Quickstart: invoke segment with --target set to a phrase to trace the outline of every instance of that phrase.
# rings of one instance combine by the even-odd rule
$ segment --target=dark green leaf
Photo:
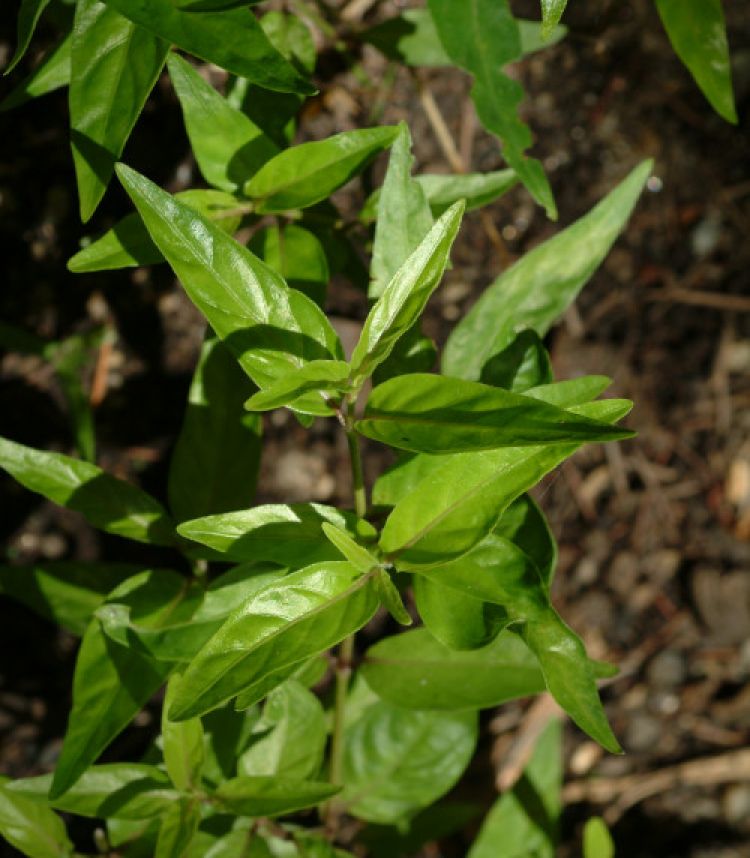
[[[200,785],[205,756],[203,727],[199,718],[191,719],[177,723],[169,720],[167,714],[173,700],[176,685],[182,674],[177,672],[172,674],[167,684],[162,711],[161,729],[162,733],[162,750],[167,773],[174,787],[183,792],[196,790]]]
[[[67,836],[65,826],[60,818],[44,804],[8,789],[9,783],[0,783],[0,834],[11,846],[30,858],[69,858],[72,854],[73,846]]]
[[[288,505],[270,504],[232,513],[207,517],[184,523],[178,528],[181,535],[212,548],[230,559],[240,561],[269,561],[293,568],[302,564],[330,559],[340,559],[339,553],[325,537],[322,528],[324,521],[349,531],[361,539],[372,542],[376,532],[368,523],[356,518],[353,514],[320,504],[309,503]]]
[[[273,226],[257,231],[248,246],[252,252],[259,256],[272,268],[283,277],[291,287],[302,292],[315,301],[319,306],[324,307],[330,275],[327,257],[323,246],[318,238],[306,228],[288,223],[285,227]]]
[[[17,23],[17,46],[14,54],[3,73],[5,75],[9,74],[26,53],[40,16],[51,0],[21,0]]]
[[[201,172],[208,183],[223,190],[234,191],[242,186],[264,163],[277,154],[278,148],[245,114],[231,106],[192,66],[172,52],[167,61],[170,76],[181,104],[185,123],[192,149]]]
[[[173,803],[162,816],[158,837],[154,853],[154,858],[185,858],[187,851],[191,844],[201,821],[201,802],[195,798],[182,798],[177,802]]]
[[[46,497],[57,504],[82,513],[91,524],[108,532],[139,541],[167,545],[174,545],[173,523],[163,508],[158,502],[134,485],[109,475],[94,465],[61,454],[37,450],[0,437],[0,466],[25,487]]]
[[[53,49],[48,53],[38,67],[27,77],[0,102],[0,112],[12,109],[31,99],[39,97],[67,85],[70,81],[71,71],[71,52],[72,36],[69,34]]]
[[[513,502],[500,517],[493,530],[494,535],[508,540],[517,546],[534,562],[546,589],[550,587],[557,562],[557,544],[545,516],[534,500],[528,495],[522,495]]]
[[[523,91],[519,83],[504,72],[504,66],[520,57],[522,49],[519,28],[506,0],[465,0],[460,5],[450,0],[429,0],[429,8],[443,46],[453,62],[474,76],[472,98],[482,125],[502,139],[504,157],[537,202],[545,208],[549,217],[556,218],[556,210],[552,193],[542,167],[538,161],[523,154],[532,144],[531,132],[518,116],[518,106],[523,97]]]
[[[204,343],[191,386],[182,427],[170,464],[168,489],[170,508],[179,521],[245,507],[252,502],[260,463],[262,422],[258,416],[246,413],[242,405],[254,388],[233,357],[221,342],[213,336]]]
[[[437,356],[437,349],[433,340],[422,334],[420,321],[416,322],[396,343],[388,358],[376,368],[373,374],[373,384],[381,384],[395,377],[413,373],[431,372],[435,364]]]
[[[371,578],[362,575],[350,563],[329,562],[313,565],[287,576],[277,584],[271,584],[231,615],[191,663],[178,687],[175,701],[169,715],[176,721],[206,712],[269,677],[273,678],[273,687],[291,675],[299,663],[329,648],[363,626],[374,614],[377,603]],[[265,686],[257,700],[271,689]]]
[[[97,0],[80,0],[76,8],[71,53],[72,71],[69,96],[71,123],[71,140],[79,194],[81,220],[88,221],[104,194],[114,168],[147,98],[163,67],[169,47],[168,43],[132,23],[113,9]]]
[[[399,268],[369,313],[351,359],[353,375],[361,379],[367,378],[389,355],[398,339],[406,333],[419,318],[430,296],[439,284],[448,261],[451,247],[459,228],[464,207],[460,201],[450,208],[435,224],[416,249]]]
[[[327,783],[297,780],[284,777],[273,776],[269,777],[239,777],[221,784],[214,794],[214,799],[221,808],[233,813],[246,816],[275,816],[290,813],[319,804],[339,791],[339,787]]]
[[[443,354],[442,369],[445,374],[470,379],[478,379],[486,362],[509,345],[518,331],[528,327],[542,336],[571,303],[602,261],[625,224],[649,175],[652,166],[650,161],[640,165],[613,191],[587,214],[572,225],[524,256],[493,283],[451,333]]]
[[[446,793],[457,781],[470,761],[477,741],[477,713],[418,712],[396,707],[381,701],[369,707],[346,732],[344,754],[344,790],[341,796],[351,814],[359,818],[382,823],[398,823],[405,820]]]
[[[365,168],[379,152],[390,146],[397,136],[398,128],[382,127],[343,132],[323,140],[306,143],[284,150],[265,164],[244,186],[244,193],[255,201],[258,212],[271,213],[308,207],[325,199],[335,190],[343,185]]]
[[[305,394],[313,392],[321,398],[321,408],[326,407],[331,414],[335,413],[335,405],[349,386],[350,367],[345,361],[315,360],[307,363],[297,370],[288,374],[248,399],[244,407],[251,411],[266,411],[288,405],[293,408],[295,401]]]
[[[721,0],[700,0],[689,4],[682,0],[656,0],[657,9],[675,51],[688,69],[708,101],[723,118],[734,124],[738,122],[734,98],[729,52],[725,23]]]
[[[170,0],[106,0],[107,4],[140,26],[182,49],[235,74],[243,76],[268,89],[283,92],[295,92],[308,95],[315,92],[314,88],[272,45],[252,13],[245,9],[238,9],[197,15],[178,10]]]
[[[512,342],[496,355],[489,359],[482,369],[480,380],[484,383],[521,393],[536,386],[552,383],[553,375],[550,358],[540,338],[534,330],[526,329],[518,334]]]
[[[583,835],[583,854],[584,858],[614,858],[615,854],[615,846],[606,824],[601,817],[591,817],[585,824]]]
[[[178,8],[184,11],[195,12],[205,12],[222,11],[235,8],[245,7],[259,3],[262,0],[175,0],[174,5]]]

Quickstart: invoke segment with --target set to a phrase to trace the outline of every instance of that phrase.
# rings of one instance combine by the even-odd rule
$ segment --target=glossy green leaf
[[[167,678],[172,665],[155,662],[138,652],[115,643],[103,631],[98,621],[93,621],[86,630],[79,650],[73,682],[73,704],[62,749],[54,775],[51,798],[59,797],[73,785],[109,744],[130,722]],[[184,578],[171,571],[156,570],[128,579],[109,596],[112,601],[128,605],[137,621],[156,628],[177,616],[186,591]]]
[[[0,834],[9,845],[30,858],[69,858],[72,854],[73,846],[67,835],[64,823],[57,815],[45,805],[23,795],[13,792],[7,787],[11,784],[0,782]]]
[[[526,395],[563,408],[569,408],[591,402],[612,384],[612,380],[605,376],[590,375],[562,381],[536,386],[525,391]]]
[[[424,627],[383,639],[367,650],[361,670],[368,685],[382,698],[396,705],[414,709],[437,710],[452,710],[492,708],[510,700],[545,691],[544,678],[536,658],[518,636],[508,631],[500,633],[487,647],[464,651],[455,650],[439,642]]]
[[[319,306],[324,307],[330,275],[329,266],[324,247],[314,233],[303,227],[296,224],[287,224],[285,227],[273,226],[257,231],[248,246],[257,255],[285,279],[291,287],[302,292],[315,301]]]
[[[52,775],[45,775],[16,781],[8,785],[7,789],[43,802],[48,801],[51,806],[60,810],[83,816],[103,818],[142,819],[158,815],[168,808],[178,797],[167,776],[156,767],[143,764],[124,764],[116,763],[89,767],[64,795],[48,796],[52,782]]]
[[[404,626],[410,626],[414,622],[403,603],[401,596],[388,571],[380,567],[375,574],[375,584],[379,600],[386,609],[397,622]]]
[[[156,846],[154,852],[154,858],[185,858],[187,851],[193,840],[201,821],[201,802],[194,798],[182,798],[177,802],[173,803],[162,816]]]
[[[32,99],[39,97],[69,84],[71,75],[71,52],[72,36],[69,34],[55,47],[48,53],[36,69],[32,72],[0,102],[0,112],[10,110]]]
[[[522,495],[511,504],[500,517],[493,530],[494,535],[505,539],[517,546],[534,562],[546,589],[550,587],[557,562],[558,554],[556,540],[543,513],[535,501],[528,495]]]
[[[331,414],[335,413],[335,404],[349,386],[350,367],[345,361],[315,360],[305,364],[297,370],[283,377],[263,390],[256,393],[245,402],[245,408],[251,411],[266,411],[289,405],[294,406],[294,402],[304,394],[313,392],[320,397],[322,407],[326,407]]]
[[[610,833],[605,822],[601,817],[596,816],[589,819],[584,826],[583,839],[583,854],[584,858],[614,858],[615,854],[615,846]]]
[[[291,679],[272,691],[266,701],[262,716],[255,728],[254,740],[237,762],[238,774],[245,776],[279,776],[301,780],[316,777],[321,770],[327,737],[327,728],[325,714],[318,698],[298,681]]]
[[[381,127],[343,132],[323,140],[306,143],[284,150],[265,164],[244,186],[245,195],[256,201],[256,210],[264,214],[308,207],[324,199],[364,169],[379,153],[392,144],[399,130],[393,127]]]
[[[726,120],[736,124],[738,120],[734,98],[729,51],[724,17],[721,0],[696,0],[690,3],[683,0],[656,0],[656,7],[674,50],[688,69],[706,98],[715,110]]]
[[[506,0],[465,0],[460,4],[447,0],[429,0],[429,8],[443,46],[454,63],[474,76],[472,98],[482,125],[502,140],[504,157],[537,202],[545,208],[549,217],[556,218],[556,209],[551,190],[541,164],[523,154],[532,144],[531,132],[518,116],[518,106],[524,96],[521,85],[504,72],[504,66],[521,56],[521,42],[519,28]]]
[[[488,360],[482,370],[480,379],[483,383],[521,393],[531,388],[553,382],[553,375],[550,357],[540,338],[534,330],[526,329],[518,334],[508,346]]]
[[[163,67],[168,50],[168,43],[139,27],[99,0],[80,0],[76,7],[71,52],[71,77],[69,99],[71,122],[71,139],[78,186],[81,220],[88,221],[104,194],[114,168],[147,98]]]
[[[181,281],[187,293],[256,384],[261,388],[310,360],[344,357],[339,339],[321,309],[303,294],[288,288],[282,279],[259,259],[208,221],[177,201],[144,177],[123,165],[118,165],[118,175],[137,207],[151,236]],[[314,414],[317,401],[310,397]]]
[[[13,56],[4,71],[4,75],[9,74],[23,57],[27,50],[39,19],[50,0],[21,0],[17,21],[17,46]]]
[[[419,318],[430,296],[439,284],[448,261],[451,247],[459,228],[463,211],[463,203],[456,203],[435,224],[416,249],[399,268],[369,313],[351,359],[353,377],[366,378],[388,357],[398,339],[406,333]]]
[[[178,687],[169,717],[177,721],[208,711],[271,675],[276,686],[289,676],[300,662],[329,648],[363,626],[373,616],[377,604],[371,579],[362,575],[350,563],[326,562],[309,566],[287,576],[277,584],[272,583],[232,614],[191,663]],[[266,687],[258,699],[271,689]]]
[[[442,796],[456,783],[471,759],[477,740],[477,717],[475,712],[419,712],[396,707],[382,701],[369,707],[345,733],[344,762],[344,790],[340,799],[346,803],[348,812],[359,818],[378,823],[399,823]]]
[[[561,792],[563,775],[562,756],[562,733],[559,721],[553,720],[539,737],[532,757],[521,777],[511,790],[503,794],[491,808],[473,845],[468,854],[468,858],[526,858],[532,854],[537,858],[553,858],[557,853],[559,818],[562,808]]]
[[[201,718],[206,735],[205,756],[203,771],[204,782],[211,789],[220,783],[237,776],[238,760],[253,740],[253,731],[261,716],[261,712],[259,706],[254,706],[245,711],[236,711],[232,705],[226,705],[207,714]]]
[[[174,787],[181,791],[195,791],[200,785],[205,755],[204,748],[204,732],[200,719],[196,718],[176,723],[169,720],[167,714],[174,698],[175,687],[182,673],[174,672],[167,683],[162,712],[161,728],[162,734],[162,750],[167,773]]]
[[[31,566],[0,565],[0,592],[21,602],[45,618],[57,623],[76,635],[81,636],[94,613],[108,593],[124,581],[142,570],[141,566],[119,563],[80,563],[63,561],[59,562],[40,562]]]
[[[285,777],[271,776],[269,777],[239,777],[224,783],[214,792],[214,799],[221,808],[239,815],[259,817],[264,816],[272,817],[293,812],[319,804],[338,792],[340,788],[328,783],[297,780]]]
[[[234,191],[239,188],[267,161],[278,153],[278,148],[245,114],[231,106],[191,65],[176,54],[171,52],[167,60],[170,77],[181,104],[185,123],[192,150],[202,174],[208,183],[219,189]]]
[[[57,504],[83,514],[92,525],[108,532],[139,541],[172,546],[175,539],[171,520],[161,505],[154,499],[132,484],[111,476],[94,465],[57,453],[43,451],[21,445],[0,437],[0,466],[26,488],[42,495]]]
[[[242,561],[268,561],[292,568],[329,559],[340,559],[339,553],[325,537],[322,528],[324,521],[349,531],[363,540],[372,542],[376,532],[368,523],[356,518],[353,514],[320,504],[309,503],[288,505],[274,504],[260,506],[245,510],[197,519],[180,525],[179,532],[185,537],[205,545],[233,560]]]
[[[567,0],[540,0],[541,4],[542,18],[542,34],[545,39],[550,36],[558,25],[567,4]]]
[[[436,468],[396,505],[387,520],[380,538],[380,548],[403,569],[424,567],[444,563],[465,553],[489,533],[509,504],[575,451],[580,444],[562,444],[544,447],[504,448],[488,451],[460,453],[447,457],[445,463]],[[582,415],[614,422],[626,414],[632,404],[619,400],[604,400],[569,409]]]
[[[83,273],[156,264],[164,261],[164,257],[152,240],[139,214],[134,212],[126,216],[103,235],[85,246],[68,261],[67,268],[74,273]],[[230,235],[235,232],[241,221],[241,215],[236,213],[240,202],[227,192],[209,189],[195,189],[177,193],[174,198],[212,221],[222,230]]]
[[[510,344],[518,331],[530,327],[541,337],[572,302],[604,258],[625,224],[650,173],[652,163],[648,161],[635,168],[625,180],[586,215],[567,228],[525,255],[494,282],[452,331],[443,354],[442,369],[445,374],[470,379],[478,379],[487,361]]]
[[[314,88],[272,45],[252,13],[244,8],[197,15],[181,11],[169,0],[106,0],[107,4],[138,25],[193,55],[212,63],[234,74],[241,75],[268,89],[283,92],[295,92],[308,95],[315,92]]]
[[[388,167],[379,197],[370,271],[370,282],[368,293],[371,298],[379,298],[397,271],[426,236],[433,224],[432,214],[421,186],[411,176],[413,158],[411,152],[411,137],[407,124],[401,124],[391,151]]]
[[[391,379],[373,390],[367,401],[363,418],[354,423],[358,432],[388,445],[409,451],[439,454],[506,447],[555,444],[565,442],[604,441],[632,437],[632,432],[588,419],[532,398],[479,383],[430,374],[412,374]]]
[[[193,519],[212,513],[220,513],[244,507],[252,503],[260,463],[262,423],[259,417],[244,412],[244,401],[254,388],[224,345],[214,336],[204,342],[198,364],[193,377],[182,427],[170,463],[168,490],[170,508],[177,520]]]

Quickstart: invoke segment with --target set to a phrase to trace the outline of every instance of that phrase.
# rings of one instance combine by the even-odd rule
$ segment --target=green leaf
[[[44,496],[55,503],[81,513],[94,526],[111,533],[138,541],[173,546],[175,539],[172,520],[157,501],[134,485],[109,475],[94,465],[61,454],[37,450],[0,437],[0,466],[26,488]]]
[[[23,57],[27,50],[39,19],[50,0],[21,0],[17,23],[17,46],[14,54],[3,73],[5,75],[9,74]]]
[[[411,176],[413,158],[411,154],[411,137],[407,124],[401,124],[391,152],[388,167],[379,197],[370,273],[371,280],[368,291],[370,298],[379,298],[399,268],[423,240],[433,225],[432,214],[421,186]]]
[[[268,777],[239,777],[221,784],[212,796],[220,808],[238,815],[258,817],[263,816],[271,817],[290,813],[319,804],[339,791],[339,787],[327,783],[297,780],[285,777],[272,776]]]
[[[251,12],[245,9],[238,9],[197,15],[178,10],[170,0],[106,0],[107,4],[132,21],[185,51],[235,74],[243,76],[268,89],[281,92],[294,92],[306,95],[314,94],[315,88],[274,48]]]
[[[523,774],[512,790],[503,794],[491,808],[473,845],[468,854],[468,858],[526,858],[532,854],[537,858],[553,858],[557,854],[558,822],[562,807],[561,791],[563,774],[562,757],[562,733],[559,721],[553,720],[538,739],[533,755]]]
[[[272,691],[266,700],[262,717],[255,727],[256,738],[239,759],[237,765],[239,774],[245,776],[281,776],[302,781],[317,776],[321,769],[327,738],[327,731],[325,714],[318,698],[298,681],[291,679]]]
[[[283,277],[290,286],[306,294],[320,306],[324,308],[330,274],[325,250],[319,239],[307,229],[296,224],[288,224],[282,227],[273,226],[262,229],[255,233],[248,246],[250,250],[260,257],[272,268]]]
[[[201,719],[206,735],[204,771],[204,781],[212,788],[220,783],[237,775],[238,760],[252,741],[253,731],[261,716],[259,707],[254,706],[246,711],[238,712],[230,704],[208,713]]]
[[[204,747],[204,731],[199,717],[177,723],[169,720],[167,714],[174,698],[175,688],[181,676],[181,672],[175,672],[170,678],[167,684],[162,711],[161,729],[162,733],[162,748],[166,769],[170,779],[175,788],[183,792],[196,790],[200,785],[205,756]]]
[[[544,447],[503,448],[495,450],[453,454],[428,474],[417,486],[397,504],[386,521],[380,540],[381,550],[402,569],[418,568],[444,563],[465,553],[489,533],[509,504],[581,446],[573,443]],[[615,421],[626,414],[631,404],[620,400],[605,400],[569,409],[576,413],[598,419]]]
[[[399,129],[393,127],[381,127],[343,132],[323,140],[306,143],[284,150],[265,164],[244,186],[245,195],[256,201],[257,212],[271,213],[308,207],[325,199],[335,190],[343,185],[360,172],[381,152],[395,140]]]
[[[0,102],[0,112],[10,110],[28,101],[68,85],[71,75],[71,53],[72,35],[67,34],[62,41],[48,53],[36,69],[29,75]]]
[[[550,357],[540,338],[534,330],[526,329],[519,333],[511,343],[488,361],[482,369],[480,380],[484,383],[522,393],[530,388],[554,382]]]
[[[184,11],[195,12],[205,12],[222,11],[235,8],[245,7],[259,3],[262,0],[174,0],[174,5],[178,8]]]
[[[141,566],[119,563],[42,562],[30,566],[13,566],[5,564],[0,565],[0,592],[21,602],[43,617],[57,623],[79,637],[83,634],[92,616],[109,592],[125,580],[141,571]]]
[[[156,264],[164,261],[164,257],[152,240],[139,214],[135,212],[126,216],[99,238],[87,245],[68,261],[67,268],[74,273],[84,273]],[[210,189],[195,189],[177,193],[175,198],[188,207],[198,212],[213,222],[222,230],[231,235],[237,230],[242,216],[236,213],[240,203],[236,198],[226,192]]]
[[[114,168],[147,98],[163,67],[169,47],[168,43],[135,25],[108,6],[96,0],[80,0],[76,8],[71,51],[72,71],[69,96],[71,123],[71,140],[79,194],[81,219],[86,222],[95,210],[105,191]]]
[[[535,501],[528,495],[522,495],[513,502],[500,517],[493,530],[493,534],[511,542],[523,551],[534,562],[546,590],[550,587],[557,563],[558,553],[555,538],[543,513]]]
[[[612,380],[605,376],[597,376],[591,375],[537,386],[524,391],[526,395],[563,408],[570,408],[591,402],[611,385]]]
[[[51,797],[57,798],[67,791],[119,733],[124,729],[164,682],[173,666],[160,664],[133,650],[115,643],[103,631],[99,622],[94,619],[85,632],[78,655],[73,682],[73,705],[63,746],[54,775]],[[137,622],[157,628],[177,615],[186,592],[184,579],[172,571],[156,570],[128,579],[110,595],[109,600],[129,605]]]
[[[168,777],[156,767],[143,764],[126,764],[115,763],[89,767],[64,795],[48,796],[52,782],[52,775],[46,775],[15,781],[6,787],[13,792],[43,802],[48,802],[53,808],[83,816],[100,818],[143,819],[159,815],[177,799],[179,794],[173,789]]]
[[[398,339],[408,331],[420,316],[430,296],[439,284],[448,261],[451,247],[459,228],[464,206],[462,201],[451,207],[435,224],[416,249],[399,268],[368,315],[351,360],[353,376],[363,379],[371,375],[375,368],[388,357]]]
[[[194,798],[182,798],[177,802],[172,804],[162,816],[158,837],[154,854],[154,858],[185,858],[188,849],[192,843],[201,821],[201,802]]]
[[[209,184],[227,191],[236,191],[267,161],[278,153],[278,148],[245,114],[231,106],[190,64],[174,53],[170,53],[167,61],[170,77],[179,98],[190,143],[201,173]]]
[[[377,604],[371,579],[361,575],[350,563],[329,562],[312,565],[289,575],[277,584],[272,583],[230,616],[224,624],[190,664],[179,686],[170,713],[172,720],[186,719],[210,710],[251,686],[271,677],[274,685],[264,688],[258,699],[289,676],[299,663],[333,646],[364,625],[373,616]]]
[[[379,560],[366,549],[358,544],[346,531],[328,522],[323,522],[321,528],[327,538],[347,560],[362,572],[366,573],[379,566]]]
[[[260,417],[245,413],[243,404],[253,387],[233,357],[218,339],[211,337],[204,342],[198,364],[193,377],[182,427],[170,463],[168,490],[170,507],[177,520],[193,519],[211,513],[220,513],[247,506],[253,500],[260,462],[262,423]]]
[[[513,699],[539,693],[545,690],[544,678],[536,658],[518,636],[508,631],[502,632],[484,648],[461,651],[450,648],[436,640],[425,627],[383,639],[367,650],[361,670],[368,685],[383,699],[398,706],[422,710],[470,710],[492,708]]]
[[[340,559],[340,555],[325,537],[322,528],[324,521],[349,531],[361,539],[372,542],[376,532],[369,524],[350,513],[320,504],[304,503],[290,505],[270,504],[232,513],[206,517],[181,524],[178,530],[182,536],[207,546],[233,560],[242,561],[267,561],[293,568],[330,559]]]
[[[558,25],[567,4],[567,0],[540,0],[541,4],[542,18],[542,36],[545,40],[550,37]]]
[[[313,392],[322,399],[321,407],[326,407],[331,414],[335,413],[335,403],[347,389],[350,372],[350,366],[345,361],[323,360],[315,360],[307,363],[297,370],[290,373],[264,389],[256,393],[245,402],[245,408],[251,411],[266,411],[289,405],[294,408],[294,402],[305,393]]]
[[[261,388],[310,360],[344,357],[339,339],[321,309],[303,294],[288,288],[282,279],[259,259],[211,223],[129,168],[119,164],[118,175],[136,205],[153,239],[181,281],[187,293],[256,384]],[[313,410],[318,407],[311,397]]]
[[[525,255],[494,282],[453,330],[443,352],[442,369],[445,374],[470,379],[478,379],[487,361],[510,345],[518,331],[530,327],[541,337],[571,303],[605,257],[627,220],[648,177],[652,165],[649,160],[635,169],[625,180],[586,215],[567,228]]]
[[[450,0],[429,0],[429,8],[444,48],[454,63],[474,76],[472,96],[482,126],[502,139],[504,157],[537,202],[545,208],[549,217],[556,218],[556,209],[551,190],[541,164],[536,160],[525,156],[524,151],[532,145],[531,132],[518,116],[518,106],[523,97],[523,90],[519,83],[504,72],[503,67],[521,56],[521,42],[519,28],[506,0],[465,0],[460,5]]]
[[[384,568],[379,568],[375,574],[375,582],[379,600],[397,622],[402,625],[406,626],[410,626],[413,622],[412,618],[406,609],[396,586],[392,580],[389,573]]]
[[[532,398],[479,383],[430,374],[412,374],[391,379],[373,390],[367,401],[363,418],[355,423],[356,430],[370,438],[400,449],[437,454],[497,448],[555,444],[565,442],[604,441],[632,437],[632,432],[588,419]]]
[[[682,0],[656,0],[656,7],[674,50],[688,69],[712,107],[726,120],[734,124],[738,121],[733,91],[730,60],[725,23],[721,0],[699,0],[687,3]]]
[[[434,215],[439,216],[457,201],[463,199],[466,203],[466,211],[471,211],[493,202],[517,184],[518,176],[511,170],[506,170],[484,173],[472,173],[452,175],[425,174],[415,177],[424,192]]]
[[[381,701],[369,707],[346,732],[344,752],[344,778],[345,788],[340,797],[352,815],[369,821],[383,823],[400,823],[442,796],[455,784],[470,761],[477,741],[477,717],[475,712],[418,712],[396,707]]]
[[[584,858],[614,858],[615,854],[615,846],[610,833],[605,822],[601,817],[596,816],[587,820],[584,827],[583,838],[583,854]]]
[[[9,789],[10,783],[0,783],[0,834],[8,843],[22,854],[34,858],[69,858],[72,854],[73,846],[67,835],[64,823],[55,813],[43,804],[19,794],[14,793]]]

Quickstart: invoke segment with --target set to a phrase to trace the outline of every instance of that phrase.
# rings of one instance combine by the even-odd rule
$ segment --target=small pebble
[[[658,688],[673,688],[682,684],[687,676],[687,666],[683,654],[677,650],[669,649],[657,654],[651,661],[648,668],[648,676],[651,683]]]
[[[662,733],[662,727],[660,721],[645,713],[637,713],[631,719],[628,726],[624,742],[625,748],[632,752],[643,752],[653,750],[659,743]]]

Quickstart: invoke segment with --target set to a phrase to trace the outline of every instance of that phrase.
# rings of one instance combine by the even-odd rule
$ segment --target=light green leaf
[[[245,114],[231,106],[190,64],[174,53],[170,53],[167,62],[170,76],[181,105],[186,128],[193,152],[201,172],[208,183],[219,189],[234,191],[241,187],[264,163],[278,153],[278,148]]]
[[[283,92],[295,92],[308,95],[315,92],[314,87],[273,47],[252,13],[245,9],[238,9],[197,15],[178,10],[170,0],[106,0],[107,4],[140,26],[193,55],[212,63],[234,74],[241,75],[268,89]]]
[[[76,8],[71,51],[71,77],[69,99],[71,122],[71,140],[79,194],[81,219],[86,222],[95,210],[105,191],[114,168],[147,98],[163,67],[169,47],[168,43],[132,23],[113,9],[97,0],[80,0]]]
[[[426,236],[433,224],[432,214],[421,186],[411,176],[413,158],[411,154],[411,137],[407,124],[401,124],[391,152],[388,167],[379,197],[370,271],[371,280],[368,293],[371,298],[379,298],[397,271]]]
[[[22,795],[12,792],[9,788],[10,782],[0,783],[0,835],[13,847],[30,858],[69,858],[72,854],[73,846],[67,835],[64,823],[57,815],[44,804]]]
[[[221,784],[214,794],[214,799],[220,808],[237,815],[258,817],[263,816],[271,817],[290,813],[319,804],[339,791],[339,787],[327,783],[297,780],[284,777],[272,776],[270,777],[239,777]]]
[[[109,592],[128,578],[142,571],[142,566],[120,563],[79,563],[63,562],[41,562],[31,566],[0,565],[0,592],[21,602],[42,616],[62,626],[77,636],[82,636],[92,616]]]
[[[601,817],[596,816],[589,819],[584,826],[583,839],[583,854],[584,858],[614,858],[615,854],[615,846],[610,833],[605,822]]]
[[[567,0],[540,0],[543,21],[542,26],[542,38],[546,40],[550,37],[558,25],[567,4]]]
[[[528,858],[531,854],[537,858],[555,858],[558,835],[558,822],[562,807],[561,793],[563,772],[562,763],[562,735],[560,723],[554,719],[538,739],[533,755],[521,778],[511,790],[503,794],[491,808],[475,841],[468,854],[468,858]]]
[[[175,720],[182,720],[206,712],[269,677],[278,685],[291,674],[299,663],[333,646],[364,625],[373,616],[377,604],[371,579],[362,575],[349,563],[326,562],[312,565],[289,575],[277,584],[272,583],[232,614],[191,663],[178,687],[169,717]],[[271,689],[266,686],[258,700]]]
[[[569,408],[591,402],[612,384],[612,380],[605,376],[590,375],[562,381],[535,386],[525,391],[525,395],[564,408]]]
[[[156,264],[164,261],[164,257],[152,240],[139,214],[135,212],[126,216],[113,227],[74,255],[66,264],[72,273],[84,273]],[[210,189],[195,189],[176,193],[175,199],[212,221],[225,232],[232,235],[240,225],[241,215],[236,213],[240,203],[236,198],[226,192]]]
[[[162,816],[158,837],[154,854],[154,858],[185,858],[188,849],[192,843],[201,821],[201,802],[194,798],[182,798],[177,802],[172,804]]]
[[[510,344],[518,331],[529,327],[542,337],[574,299],[605,257],[627,220],[649,175],[652,166],[650,160],[636,168],[625,180],[586,215],[567,228],[525,255],[494,282],[452,331],[443,354],[442,369],[445,374],[470,379],[478,379],[487,361]]]
[[[530,388],[554,382],[550,357],[540,338],[533,330],[525,329],[518,334],[509,345],[489,360],[482,369],[480,380],[484,383],[522,393]]]
[[[331,414],[335,413],[335,403],[347,389],[350,370],[349,366],[345,361],[323,360],[315,360],[309,362],[270,385],[263,390],[256,393],[245,402],[245,408],[251,411],[266,411],[288,405],[294,406],[294,402],[305,393],[314,392],[321,398],[321,407],[326,407]]]
[[[327,739],[327,731],[325,714],[318,698],[298,681],[291,679],[272,691],[265,704],[262,717],[256,726],[254,741],[238,760],[238,774],[245,776],[279,776],[302,780],[315,777],[320,772]]]
[[[389,573],[384,568],[379,568],[375,573],[375,581],[377,593],[380,601],[393,618],[400,624],[406,626],[410,626],[413,622],[412,618],[404,605],[400,594]]]
[[[27,50],[39,19],[50,0],[21,0],[17,23],[17,46],[14,54],[3,73],[5,75],[9,74],[23,57]]]
[[[172,522],[164,509],[157,501],[135,486],[112,476],[93,465],[61,454],[37,450],[0,437],[0,467],[28,489],[44,496],[55,503],[81,513],[95,527],[134,540],[164,545],[173,545],[175,541]]]
[[[712,107],[725,119],[734,124],[738,122],[733,90],[730,60],[725,23],[721,0],[656,0],[656,7],[674,50],[688,69]]]
[[[129,168],[119,164],[118,175],[137,207],[151,236],[181,281],[189,296],[236,357],[245,371],[261,388],[308,361],[317,359],[342,358],[343,354],[339,339],[320,308],[303,294],[288,288],[279,275],[214,225]],[[315,398],[310,397],[311,408],[318,408]]]
[[[368,315],[351,360],[353,377],[363,379],[371,375],[375,368],[388,357],[398,339],[406,333],[419,318],[430,296],[439,284],[448,261],[451,247],[459,228],[464,207],[462,201],[451,207],[435,224],[417,248],[399,268]]]
[[[201,518],[180,524],[179,531],[183,536],[207,546],[233,560],[274,562],[292,568],[329,559],[340,559],[339,553],[325,537],[322,528],[324,521],[349,532],[363,540],[372,542],[376,533],[369,524],[350,513],[320,504],[291,504],[269,504],[231,513]]]
[[[359,818],[378,823],[400,823],[442,796],[456,783],[471,759],[477,740],[477,717],[475,712],[418,712],[396,707],[381,701],[369,707],[357,721],[346,731],[344,753],[344,790],[340,798],[347,806],[348,812]]]
[[[204,342],[198,364],[193,377],[182,427],[170,463],[168,490],[170,507],[177,520],[193,519],[211,513],[220,513],[246,506],[253,500],[260,462],[262,422],[258,416],[245,413],[243,403],[254,387],[224,345],[214,336]]]
[[[343,557],[364,573],[368,572],[380,565],[378,559],[365,548],[360,545],[344,530],[328,522],[323,522],[321,528],[329,541],[336,547]]]
[[[633,436],[632,432],[588,419],[532,398],[475,382],[429,374],[412,374],[394,378],[375,388],[368,398],[363,418],[355,423],[357,432],[394,447],[410,451],[440,454],[474,450],[574,442],[616,440]]]
[[[519,28],[506,0],[465,0],[460,5],[451,0],[429,0],[429,8],[443,46],[454,63],[474,76],[472,98],[482,125],[502,140],[504,157],[537,202],[545,208],[549,217],[556,218],[556,210],[552,193],[542,167],[538,161],[523,154],[532,144],[531,132],[518,116],[518,106],[523,97],[523,91],[519,83],[504,72],[504,66],[520,57],[522,49]]]
[[[176,685],[181,677],[181,671],[172,674],[167,684],[162,711],[161,729],[162,733],[162,749],[167,773],[174,787],[183,792],[196,790],[200,785],[205,756],[203,727],[199,718],[191,719],[177,723],[169,720],[167,714],[174,698]]]
[[[284,150],[265,164],[244,186],[245,195],[256,201],[256,209],[263,214],[309,207],[325,199],[335,190],[343,185],[360,172],[381,152],[395,140],[399,129],[393,127],[381,127],[343,132],[323,140],[306,143]]]

